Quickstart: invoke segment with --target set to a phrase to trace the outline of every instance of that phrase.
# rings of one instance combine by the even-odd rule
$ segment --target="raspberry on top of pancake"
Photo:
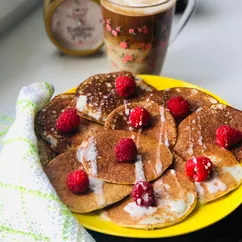
[[[56,191],[62,202],[67,205],[72,212],[83,213],[89,212],[103,208],[120,200],[127,196],[131,191],[132,187],[127,185],[122,185],[107,183],[89,176],[89,189],[84,193],[79,195],[75,194],[69,190],[66,184],[66,181],[69,173],[73,172],[75,170],[80,169],[85,170],[80,160],[80,154],[82,151],[82,146],[78,149],[73,149],[59,155],[50,162],[45,169],[45,171],[49,179]],[[79,157],[77,160],[77,156]]]
[[[151,137],[129,131],[116,131],[112,130],[97,134],[89,139],[86,146],[83,149],[82,157],[84,166],[88,174],[93,177],[109,182],[121,184],[133,184],[140,180],[145,180],[149,181],[157,178],[172,164],[172,155],[167,147],[157,140]],[[137,147],[138,154],[136,161],[126,162],[119,163],[116,158],[114,150],[115,147],[123,137],[133,139]]]
[[[132,197],[129,197],[119,203],[112,206],[106,209],[108,218],[113,222],[118,225],[123,227],[127,227],[147,229],[161,228],[169,226],[177,223],[181,221],[190,214],[196,205],[197,199],[197,195],[195,187],[193,183],[187,177],[180,173],[173,170],[167,170],[164,175],[153,183],[153,188],[155,193],[155,197],[156,201],[154,205],[150,206],[138,206],[134,201]]]
[[[72,132],[66,133],[61,132],[57,130],[56,125],[56,121],[62,113],[66,110],[70,108],[74,108],[75,106],[74,94],[60,94],[55,97],[46,105],[44,109],[40,110],[37,114],[35,124],[36,124],[36,128],[38,132],[51,146],[57,153],[61,153],[79,145],[84,139],[104,130],[104,127],[101,125],[82,118],[80,118],[80,124],[78,129]]]
[[[185,157],[187,153],[192,156],[197,151],[201,151],[205,149],[207,144],[216,144],[216,130],[222,125],[227,125],[240,131],[242,131],[242,111],[238,110],[226,105],[222,104],[215,104],[208,107],[204,107],[199,109],[195,112],[190,115],[184,120],[181,123],[178,127],[178,135],[176,145],[174,146],[174,150],[179,156]],[[240,142],[229,150],[235,155],[236,159],[240,162],[242,161],[242,146]]]
[[[80,84],[76,91],[75,100],[76,98],[76,107],[79,112],[81,116],[88,119],[99,123],[104,124],[107,117],[114,109],[126,102],[135,102],[147,99],[155,89],[147,84],[143,80],[139,79],[134,76],[129,72],[116,72],[112,73],[106,74],[101,74],[95,75],[89,78]],[[126,98],[119,95],[118,94],[115,87],[115,82],[116,78],[121,76],[126,76],[134,79],[136,83],[136,87],[134,95]]]
[[[136,132],[141,134],[150,136],[158,140],[163,144],[171,148],[175,145],[177,133],[176,130],[176,124],[173,117],[167,109],[162,106],[150,101],[151,102],[146,102],[128,103],[117,108],[113,112],[109,114],[105,123],[105,128],[108,130],[123,130]],[[132,127],[129,123],[129,117],[131,112],[135,107],[140,107],[146,109],[149,113],[151,117],[149,126],[142,128],[136,128]]]
[[[202,91],[195,88],[181,87],[173,87],[175,88],[171,88],[154,92],[154,93],[150,98],[150,100],[154,101],[163,106],[167,107],[167,104],[168,100],[174,97],[181,97],[186,100],[187,100],[190,105],[190,108],[192,112],[196,111],[199,108],[205,106],[209,106],[213,104],[217,104],[219,102],[215,98],[208,94]]]
[[[234,189],[239,186],[242,182],[242,167],[237,161],[234,156],[231,152],[216,145],[212,144],[206,144],[206,147],[204,147],[204,150],[197,150],[191,155],[187,153],[184,157],[174,152],[174,169],[180,172],[185,174],[185,165],[188,160],[199,156],[203,156],[209,158],[213,164],[213,172],[212,170],[210,176],[207,180],[200,182],[195,182],[196,187],[199,197],[199,201],[202,203],[206,203],[214,200],[226,194]]]

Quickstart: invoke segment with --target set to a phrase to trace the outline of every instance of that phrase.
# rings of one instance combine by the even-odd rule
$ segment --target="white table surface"
[[[232,105],[242,110],[242,29],[241,25],[242,21],[242,0],[200,0],[198,4],[195,12],[185,28],[169,49],[162,75],[187,81],[203,87],[221,96]],[[94,56],[82,58],[64,56],[60,56],[55,47],[49,40],[45,32],[42,17],[42,9],[38,9],[23,22],[10,32],[0,39],[0,113],[13,115],[16,98],[20,88],[25,85],[38,81],[49,81],[55,86],[57,94],[77,85],[91,75],[98,73],[110,71],[104,52],[100,52]]]

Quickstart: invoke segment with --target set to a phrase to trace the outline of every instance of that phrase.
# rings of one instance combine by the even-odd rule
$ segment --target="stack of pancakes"
[[[240,185],[242,181],[242,169],[239,163],[242,159],[242,144],[238,145],[231,150],[224,149],[216,145],[215,141],[217,128],[222,125],[228,125],[242,131],[242,112],[231,107],[220,103],[209,95],[197,89],[179,87],[158,91],[138,78],[134,77],[137,85],[135,94],[130,98],[123,98],[117,95],[115,89],[115,78],[121,75],[133,77],[132,73],[125,72],[94,75],[80,84],[75,93],[67,94],[61,94],[52,99],[49,104],[36,115],[36,129],[39,146],[40,158],[46,173],[60,198],[73,212],[82,213],[103,209],[110,220],[121,226],[146,229],[166,227],[182,220],[195,208],[197,202],[204,203],[210,202],[228,193]],[[185,174],[185,164],[187,160],[197,156],[207,156],[214,164],[214,170],[209,180],[200,183],[191,181]],[[137,206],[130,195],[133,185],[140,180],[152,182],[156,198],[156,205],[148,207]],[[65,108],[76,108],[81,118],[79,129],[74,132],[66,134],[59,132],[56,128],[56,121]],[[114,148],[121,138],[132,138],[136,144],[138,151],[137,161],[133,162],[120,163],[115,160]],[[77,169],[85,170],[89,178],[89,189],[83,194],[77,195],[69,191],[66,185],[67,174]],[[177,123],[165,105],[170,98],[180,96],[189,101],[191,114]],[[136,129],[130,126],[127,121],[131,110],[136,107],[142,107],[148,110],[151,116],[151,123],[150,127]]]

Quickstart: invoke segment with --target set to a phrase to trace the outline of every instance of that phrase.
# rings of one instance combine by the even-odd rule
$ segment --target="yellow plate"
[[[192,232],[201,229],[210,225],[220,220],[225,217],[237,208],[242,202],[242,186],[241,186],[235,190],[227,195],[211,203],[197,207],[195,209],[186,219],[179,223],[175,225],[161,229],[151,230],[150,231],[135,229],[127,228],[123,228],[116,225],[111,222],[103,220],[100,216],[98,212],[95,212],[87,214],[80,214],[72,213],[77,219],[85,228],[106,234],[124,237],[143,238],[155,238],[170,237],[184,234]],[[210,92],[192,84],[182,81],[164,77],[157,76],[139,75],[147,83],[159,90],[175,87],[193,87],[201,90],[211,95],[220,101],[221,103],[228,104],[228,103],[219,97]],[[73,93],[74,89],[71,90]]]

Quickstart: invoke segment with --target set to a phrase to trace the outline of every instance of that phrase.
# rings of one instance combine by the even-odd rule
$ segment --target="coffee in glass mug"
[[[104,33],[106,49],[108,60],[113,70],[118,71],[123,70],[130,71],[136,74],[141,73],[160,74],[166,54],[169,42],[176,0],[101,0],[103,20]]]

